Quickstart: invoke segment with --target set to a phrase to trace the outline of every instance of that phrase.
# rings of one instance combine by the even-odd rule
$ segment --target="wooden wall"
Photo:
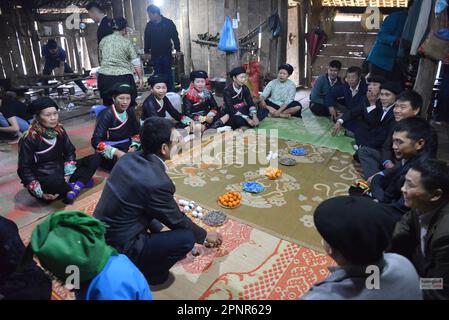
[[[237,37],[242,37],[262,23],[273,13],[282,8],[281,15],[285,12],[285,20],[287,9],[287,0],[164,0],[161,9],[163,15],[173,20],[177,27],[181,43],[181,49],[186,55],[185,68],[187,73],[193,69],[203,69],[208,71],[211,78],[219,77],[226,78],[226,54],[218,51],[216,47],[202,46],[191,41],[198,39],[198,34],[208,33],[214,35],[221,31],[226,15],[236,19],[238,11],[240,18],[239,26],[236,32]],[[34,21],[38,20],[39,34],[43,34],[43,26],[50,26],[54,34],[58,34],[58,22],[64,22],[67,15],[33,15],[30,11],[26,13],[21,12],[20,17],[28,23],[21,23],[28,28],[19,40],[22,45],[22,52],[25,57],[25,67],[28,75],[36,75],[36,68],[39,68],[41,45],[45,43],[47,39],[38,37],[34,27]],[[98,67],[98,51],[96,39],[97,24],[88,24],[86,30],[80,35],[65,29],[65,22],[64,27],[65,45],[68,55],[68,62],[76,72],[81,70],[81,66],[88,67]],[[7,31],[0,33],[0,40],[7,44],[0,52],[0,56],[2,64],[0,68],[0,77],[3,77],[3,70],[9,77],[24,76],[22,60],[20,56],[15,32],[18,28],[18,23],[12,23],[15,14],[10,5],[5,5],[0,16],[0,29]],[[146,9],[151,0],[113,0],[111,10],[107,13],[111,17],[116,17],[124,14],[128,21],[130,26],[137,29],[142,48],[145,27],[148,20]],[[271,32],[266,24],[262,31],[261,49],[256,53],[261,63],[263,75],[277,73],[279,51],[285,56],[286,48],[279,50],[277,44],[277,40],[272,39]],[[239,56],[241,64],[247,63],[247,55],[243,50]],[[287,32],[285,28],[282,41],[286,42]],[[258,35],[253,40],[258,44]],[[31,47],[34,51],[34,59],[32,58]],[[283,26],[287,28],[287,21],[283,22]],[[59,44],[63,38],[57,37]],[[84,13],[81,18],[87,18]],[[26,42],[31,43],[26,47]]]
[[[239,28],[235,31],[238,37],[244,37],[248,32],[256,27],[278,9],[278,2],[282,1],[284,6],[288,5],[286,0],[174,0],[164,0],[161,10],[163,15],[173,20],[177,26],[180,37],[181,46],[184,53],[188,47],[186,43],[189,36],[191,41],[198,39],[198,34],[208,33],[214,35],[222,30],[226,15],[235,18],[238,11],[240,18]],[[192,67],[195,69],[203,69],[209,72],[211,78],[218,77],[226,77],[226,57],[225,53],[219,51],[214,47],[202,46],[196,43],[191,42],[191,55]],[[276,41],[271,40],[271,35],[268,31],[268,27],[266,25],[262,38],[262,45],[259,53],[260,59],[263,69],[263,73],[268,72],[276,72],[276,56],[277,52]],[[189,7],[189,16],[188,26],[182,15],[182,7]],[[241,62],[246,63],[246,55],[241,55]],[[189,61],[186,61],[186,65],[189,66]],[[258,43],[258,37],[254,38]]]

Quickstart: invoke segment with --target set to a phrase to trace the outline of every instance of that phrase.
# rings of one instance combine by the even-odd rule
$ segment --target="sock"
[[[67,202],[70,204],[72,204],[79,195],[83,188],[84,190],[85,186],[82,182],[78,181],[73,185],[72,191],[69,191],[66,196]]]

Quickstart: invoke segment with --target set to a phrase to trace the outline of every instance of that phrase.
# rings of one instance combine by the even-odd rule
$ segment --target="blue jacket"
[[[420,282],[419,277],[412,263],[406,258],[397,254],[386,253],[384,256],[384,265],[380,272],[379,289],[368,289],[366,285],[367,277],[374,275],[371,273],[366,273],[366,267],[362,266],[342,267],[333,267],[329,268],[332,273],[328,278],[312,287],[309,292],[302,297],[302,300],[423,300],[422,293],[420,289]],[[371,283],[369,279],[367,283]]]
[[[387,71],[392,71],[395,63],[399,47],[395,43],[396,39],[401,37],[408,15],[407,11],[401,11],[399,12],[394,12],[387,17],[382,24],[373,47],[368,56],[367,60],[373,64]]]
[[[152,300],[152,295],[147,280],[137,267],[131,262],[127,256],[120,254],[121,255],[111,256],[103,269],[90,283],[85,296],[82,294],[78,296],[87,300]]]
[[[328,78],[328,74],[326,73],[321,75],[317,78],[317,79],[314,84],[310,95],[310,99],[311,103],[313,103],[324,104],[326,96],[328,95],[332,88],[336,86],[342,85],[342,81],[341,81],[340,77],[338,77],[336,83],[332,87],[331,85]]]
[[[360,81],[358,93],[353,97],[351,92],[350,87],[347,83],[345,83],[339,86],[334,86],[330,92],[326,97],[325,101],[325,105],[329,107],[331,106],[335,106],[338,99],[338,102],[345,105],[347,109],[351,110],[360,106],[363,105],[366,97],[367,89],[367,84],[363,76]]]

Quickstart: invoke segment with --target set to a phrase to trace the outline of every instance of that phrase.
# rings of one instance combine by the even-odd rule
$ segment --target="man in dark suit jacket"
[[[328,108],[329,113],[332,121],[336,122],[339,115],[362,105],[365,100],[367,91],[367,85],[366,81],[362,76],[360,67],[351,66],[353,67],[348,68],[345,79],[345,83],[339,86],[334,86],[326,96],[325,100],[325,104]],[[352,121],[345,123],[344,127],[349,131],[354,132],[356,125],[356,121]]]
[[[417,163],[423,162],[430,158],[430,152],[428,147],[428,143],[431,132],[431,127],[424,119],[415,117],[405,119],[397,123],[394,129],[393,138],[393,149],[398,162],[394,168],[385,172],[381,172],[373,177],[370,182],[371,195],[380,203],[388,205],[391,209],[392,217],[398,221],[407,209],[405,205],[401,190],[405,180],[405,176],[409,169]]]
[[[360,163],[362,167],[364,177],[368,180],[381,171],[385,171],[394,168],[396,160],[392,148],[392,140],[394,125],[392,125],[388,134],[383,144],[379,148],[375,148],[367,146],[361,146],[357,152]],[[397,100],[393,109],[394,117],[396,123],[404,119],[417,116],[420,112],[422,105],[422,97],[414,91],[410,90],[406,90],[398,96]],[[432,141],[429,145],[434,145],[433,138]],[[434,155],[433,150],[431,155]]]
[[[412,209],[402,217],[396,225],[389,251],[400,254],[406,257],[413,263],[421,278],[424,299],[449,300],[449,166],[443,161],[430,160],[416,164],[411,167],[406,176],[404,185],[402,189],[406,206]],[[442,283],[435,282],[429,287],[429,279],[438,279]]]
[[[88,10],[89,17],[94,20],[98,24],[97,37],[98,45],[104,37],[113,33],[112,25],[112,21],[106,15],[104,10],[101,5],[95,2],[89,2],[87,6],[86,5],[86,10]]]
[[[106,235],[107,243],[129,257],[147,278],[151,285],[163,284],[169,278],[169,269],[178,261],[184,258],[192,249],[195,243],[213,247],[220,245],[222,241],[221,236],[215,232],[208,232],[190,220],[180,209],[174,198],[175,186],[167,174],[167,168],[164,161],[169,160],[172,150],[176,145],[174,138],[177,133],[169,120],[157,117],[151,117],[145,121],[141,130],[141,140],[143,151],[125,155],[117,162],[108,179],[93,216],[106,223],[108,227]],[[161,232],[163,223],[170,231]]]
[[[384,142],[394,123],[394,119],[393,108],[396,101],[396,95],[390,90],[397,91],[399,86],[397,83],[386,82],[382,77],[371,77],[368,81],[368,90],[365,100],[363,104],[346,112],[336,123],[334,128],[333,135],[337,134],[343,127],[344,124],[351,121],[357,121],[355,136],[356,143],[358,147],[365,146],[372,148],[380,148]],[[392,93],[385,100],[385,92]],[[382,99],[378,99],[383,91]]]

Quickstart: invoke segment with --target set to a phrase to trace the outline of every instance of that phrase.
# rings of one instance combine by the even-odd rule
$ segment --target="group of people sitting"
[[[112,170],[92,218],[82,212],[59,212],[50,216],[34,230],[30,244],[25,251],[18,235],[16,225],[5,219],[1,220],[10,235],[0,247],[3,257],[14,256],[3,268],[0,291],[6,298],[31,297],[33,288],[43,293],[49,290],[49,282],[31,259],[35,254],[43,267],[64,282],[70,278],[66,271],[68,265],[79,266],[81,283],[76,292],[79,299],[151,299],[150,285],[155,286],[169,282],[171,266],[186,256],[196,245],[219,247],[223,240],[219,233],[206,231],[182,213],[174,197],[175,187],[168,175],[165,163],[180,142],[177,129],[185,129],[189,132],[223,128],[228,125],[233,129],[257,127],[266,116],[287,118],[301,116],[301,106],[294,98],[296,89],[288,78],[293,72],[291,65],[281,65],[277,79],[269,83],[262,94],[259,106],[254,103],[246,83],[246,69],[239,67],[231,70],[232,83],[224,90],[224,106],[219,107],[208,87],[206,71],[194,71],[191,75],[191,86],[183,97],[184,108],[180,113],[167,98],[167,82],[163,75],[154,75],[149,80],[153,92],[137,109],[132,102],[133,89],[128,83],[117,83],[109,90],[114,103],[98,115],[91,142],[95,153],[77,161],[74,147],[58,119],[58,106],[51,98],[41,98],[31,103],[28,108],[35,118],[20,142],[18,175],[27,189],[34,197],[48,201],[60,198],[72,204],[82,190],[93,185],[92,177],[99,166]],[[345,128],[353,134],[356,142],[354,160],[360,162],[366,181],[349,188],[350,195],[326,200],[315,211],[315,225],[325,241],[325,250],[337,263],[330,277],[313,287],[304,299],[448,299],[449,255],[448,219],[449,213],[449,169],[446,163],[436,160],[437,144],[436,135],[429,124],[418,116],[422,105],[422,98],[415,91],[403,91],[401,85],[372,74],[366,83],[357,67],[349,67],[345,83],[337,77],[341,65],[331,61],[327,74],[318,79],[312,91],[311,110],[317,115],[330,117],[335,121],[334,134]],[[378,291],[366,287],[367,266],[376,266],[379,271]],[[420,278],[442,278],[442,289],[420,289]],[[24,286],[17,278],[29,273],[38,273],[33,284]],[[164,119],[167,112],[174,120]],[[16,251],[7,241],[14,241]]]

